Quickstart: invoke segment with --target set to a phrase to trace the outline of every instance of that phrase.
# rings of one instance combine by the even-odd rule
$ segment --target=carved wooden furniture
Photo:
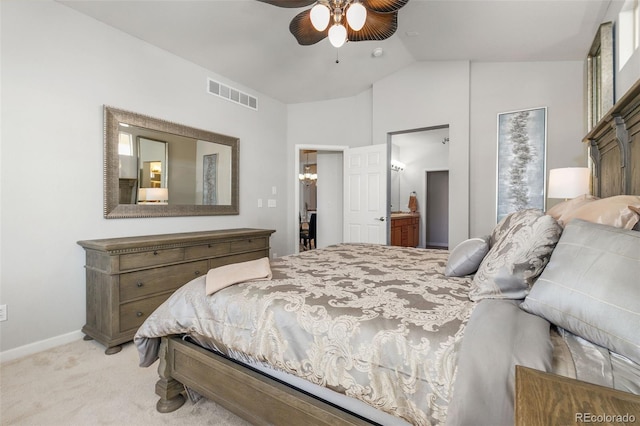
[[[413,247],[417,247],[419,243],[419,227],[420,213],[395,213],[391,215],[391,245],[396,246]]]
[[[553,424],[608,423],[630,424],[640,419],[640,396],[597,385],[516,365],[515,426],[540,426]],[[612,416],[607,420],[595,420],[590,416]],[[618,421],[613,416],[621,416]],[[621,420],[626,414],[627,420]],[[629,416],[633,417],[630,422]]]
[[[78,241],[86,252],[86,323],[82,330],[89,339],[93,338],[106,346],[106,355],[120,352],[120,344],[132,340],[138,328],[150,314],[178,288],[199,275],[206,274],[209,269],[227,264],[251,260],[269,256],[269,237],[275,231],[256,229],[233,229],[225,230]]]
[[[590,154],[593,164],[592,194],[599,197],[605,197],[622,194],[635,195],[640,194],[640,79],[608,112],[585,137],[583,141],[589,144]]]

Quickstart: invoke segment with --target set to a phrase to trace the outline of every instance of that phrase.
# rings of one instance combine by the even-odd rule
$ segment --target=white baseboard
[[[29,344],[5,351],[0,352],[0,363],[2,363],[20,358],[40,352],[78,340],[82,339],[84,335],[80,330],[54,337]]]

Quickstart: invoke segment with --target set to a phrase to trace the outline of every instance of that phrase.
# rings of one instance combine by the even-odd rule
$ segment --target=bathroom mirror
[[[104,218],[123,218],[239,214],[239,139],[232,137],[198,129],[106,106],[104,110]]]

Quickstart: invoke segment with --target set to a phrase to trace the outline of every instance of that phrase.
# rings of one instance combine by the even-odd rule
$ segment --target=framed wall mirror
[[[115,108],[104,106],[104,218],[127,218],[206,215],[239,215],[239,139],[170,122]]]

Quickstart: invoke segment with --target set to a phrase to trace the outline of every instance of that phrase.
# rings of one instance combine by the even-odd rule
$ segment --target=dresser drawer
[[[174,262],[182,261],[184,258],[184,248],[176,248],[174,249],[163,249],[145,252],[120,255],[120,270],[127,270],[159,265]]]
[[[221,243],[212,243],[187,247],[185,250],[185,259],[196,259],[217,256],[229,254],[231,251],[231,242],[223,242]]]
[[[231,242],[231,251],[234,253],[265,248],[267,247],[267,238],[254,238],[250,239],[235,241]]]
[[[120,332],[125,332],[129,330],[139,328],[148,316],[168,298],[169,294],[164,294],[138,301],[120,305]]]
[[[269,251],[266,249],[262,251],[260,251],[240,254],[210,259],[209,262],[209,268],[211,269],[217,267],[234,263],[238,263],[247,261],[254,260],[269,256]]]
[[[120,301],[122,302],[152,294],[176,289],[193,279],[208,272],[208,262],[205,260],[198,262],[194,262],[140,271],[121,274],[119,283],[120,293]]]

